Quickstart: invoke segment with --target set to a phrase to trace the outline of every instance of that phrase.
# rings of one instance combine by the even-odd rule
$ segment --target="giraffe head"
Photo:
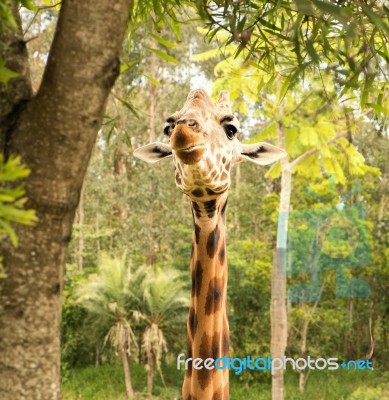
[[[170,138],[170,144],[157,142],[149,144],[135,150],[134,155],[147,162],[153,163],[172,157],[175,165],[175,177],[177,186],[193,200],[207,201],[216,197],[227,191],[230,185],[230,173],[232,164],[247,160],[262,165],[270,164],[286,156],[284,151],[277,147],[267,143],[243,144],[238,140],[239,122],[231,111],[229,95],[225,90],[221,92],[217,103],[213,102],[205,91],[200,89],[190,91],[190,92],[182,109],[167,118],[164,133]]]

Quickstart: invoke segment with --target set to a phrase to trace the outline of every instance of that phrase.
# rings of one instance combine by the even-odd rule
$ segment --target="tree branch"
[[[14,18],[17,24],[17,30],[10,26],[6,27],[0,36],[0,58],[2,58],[6,67],[11,70],[20,74],[6,83],[0,83],[0,153],[6,149],[9,132],[16,121],[18,112],[22,105],[32,97],[32,90],[28,60],[28,55],[26,47],[26,43],[23,38],[20,18],[16,2],[13,2],[10,6]]]
[[[291,169],[292,169],[298,164],[317,152],[320,150],[316,147],[307,151],[298,157],[290,163]],[[335,142],[339,139],[342,138],[347,137],[348,133],[341,133],[330,139],[326,142],[327,145]]]

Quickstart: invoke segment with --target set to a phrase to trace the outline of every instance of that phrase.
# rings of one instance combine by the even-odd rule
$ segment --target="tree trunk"
[[[18,226],[19,247],[15,250],[5,240],[0,245],[0,250],[7,278],[0,280],[0,398],[4,400],[35,399],[60,399],[60,324],[64,261],[67,247],[85,173],[98,130],[101,124],[108,94],[119,72],[119,56],[127,22],[130,5],[130,0],[73,1],[63,0],[59,17],[57,28],[40,88],[35,97],[31,97],[31,88],[28,77],[28,63],[24,42],[20,32],[0,38],[3,56],[8,67],[21,72],[20,77],[1,87],[0,132],[0,146],[5,155],[17,153],[32,172],[25,182],[28,200],[27,206],[36,210],[39,220],[35,227]],[[7,101],[3,101],[5,92]]]
[[[307,354],[307,336],[310,319],[306,318],[303,323],[303,325],[301,331],[300,353],[300,357],[305,359]],[[306,369],[302,369],[298,372],[300,372],[299,383],[299,389],[301,394],[303,394],[305,390],[305,386],[307,377],[306,374]]]
[[[122,361],[124,373],[125,380],[126,394],[128,398],[133,398],[134,396],[134,392],[132,387],[130,371],[127,353],[125,349],[122,349]]]
[[[152,395],[153,386],[154,376],[154,355],[152,351],[149,351],[147,355],[147,382],[148,394],[151,395]]]
[[[305,370],[300,370],[299,383],[299,390],[301,394],[304,394],[305,390],[305,386],[307,377]]]
[[[301,308],[305,316],[300,333],[301,338],[300,343],[300,355],[299,353],[300,358],[306,359],[307,355],[307,344],[308,332],[309,326],[315,313],[319,303],[319,301],[316,301],[313,306],[310,313],[308,315],[308,306],[304,303],[301,304]],[[299,389],[301,394],[303,394],[305,390],[305,386],[310,372],[310,370],[303,369],[299,370],[300,374],[299,381]],[[315,252],[314,260],[313,261],[314,265],[317,265],[319,252]],[[323,291],[323,285],[320,291]]]
[[[287,342],[287,319],[286,296],[286,272],[285,268],[286,254],[287,226],[288,214],[290,206],[290,202],[292,182],[291,166],[287,159],[282,159],[281,164],[282,168],[280,201],[279,214],[280,212],[277,236],[277,245],[274,254],[271,287],[271,303],[270,307],[271,329],[271,355],[272,359],[279,358],[283,360]],[[272,400],[284,400],[284,386],[283,369],[273,371],[272,380]],[[279,145],[281,148],[285,148],[285,143],[281,125],[278,127]]]
[[[287,334],[286,305],[285,301],[286,295],[286,278],[285,273],[282,269],[282,259],[284,250],[276,248],[274,254],[271,287],[271,342],[271,356],[272,360],[278,358],[283,360],[285,353],[287,338]],[[272,400],[284,400],[284,388],[283,369],[275,370],[272,376]]]
[[[149,83],[150,88],[149,97],[149,111],[148,126],[149,136],[148,140],[150,144],[155,141],[155,127],[157,99],[157,86],[153,83]],[[146,219],[147,225],[148,239],[149,246],[147,251],[146,260],[146,265],[151,266],[154,264],[155,252],[155,239],[153,233],[154,215],[152,209],[150,209],[147,214]],[[152,53],[151,57],[150,70],[151,76],[154,80],[158,80],[158,69],[159,65],[158,60],[156,54]],[[153,182],[151,181],[149,182],[150,191],[152,191]],[[155,43],[153,43],[153,47],[155,47]]]
[[[128,185],[127,168],[127,164],[128,146],[124,143],[119,143],[116,147],[114,157],[114,174],[116,183],[116,187],[120,189],[118,196],[118,202],[114,206],[114,213],[118,219],[119,222],[124,226],[128,218],[129,208],[127,203],[128,195]]]
[[[84,240],[83,227],[85,219],[84,216],[84,185],[83,185],[81,190],[79,203],[78,210],[78,218],[77,222],[79,226],[79,233],[78,246],[77,253],[78,265],[78,269],[79,271],[83,271],[83,262],[84,244]]]
[[[95,366],[96,368],[100,366],[100,344],[101,343],[97,342],[95,348]]]

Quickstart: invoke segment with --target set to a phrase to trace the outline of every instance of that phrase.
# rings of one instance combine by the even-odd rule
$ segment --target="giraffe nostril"
[[[188,125],[189,127],[193,127],[197,126],[197,121],[193,119],[181,119],[176,122],[177,125],[184,124]]]
[[[195,127],[197,124],[197,122],[195,120],[191,119],[192,120],[187,120],[187,125],[191,127]]]

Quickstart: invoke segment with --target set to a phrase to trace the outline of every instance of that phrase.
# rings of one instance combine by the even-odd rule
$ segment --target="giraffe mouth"
[[[201,143],[200,144],[190,145],[186,147],[175,149],[173,147],[173,150],[176,154],[179,159],[185,164],[193,165],[194,164],[198,163],[201,159],[206,150],[205,144]]]
[[[198,145],[193,145],[185,148],[183,149],[179,149],[176,151],[186,153],[190,153],[197,150],[203,149],[206,146],[203,144],[196,144]]]

